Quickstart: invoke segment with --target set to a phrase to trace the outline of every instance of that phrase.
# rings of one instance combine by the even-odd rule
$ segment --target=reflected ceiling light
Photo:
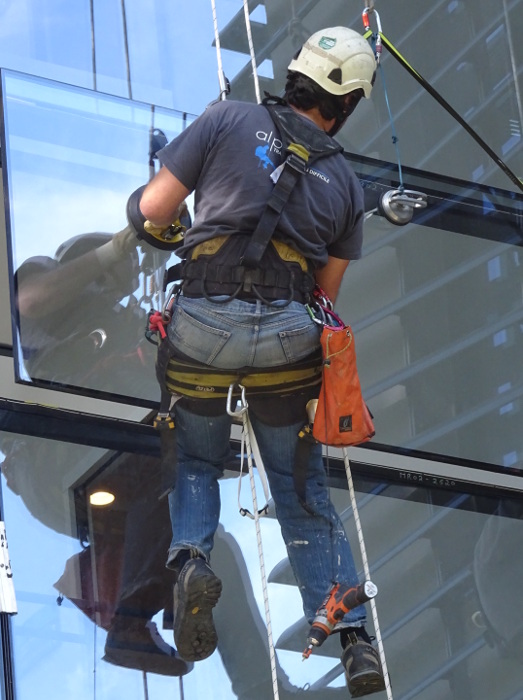
[[[108,505],[114,502],[115,498],[114,494],[106,491],[97,491],[90,494],[89,499],[91,505],[98,506],[103,506]]]

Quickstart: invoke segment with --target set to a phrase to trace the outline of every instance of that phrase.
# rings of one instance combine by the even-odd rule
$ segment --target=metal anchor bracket
[[[390,222],[397,225],[405,225],[411,221],[415,209],[427,208],[427,197],[424,193],[412,190],[398,189],[400,190],[391,190],[382,194],[379,199],[377,209],[378,214],[384,217]]]

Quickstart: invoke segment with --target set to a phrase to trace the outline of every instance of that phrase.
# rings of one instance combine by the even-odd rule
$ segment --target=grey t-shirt
[[[261,105],[230,101],[212,103],[186,130],[159,152],[159,161],[190,190],[195,192],[195,212],[193,225],[186,237],[186,244],[178,252],[182,258],[196,244],[221,234],[251,234],[255,229],[274,186],[270,176],[284,159],[281,140],[268,111]],[[282,213],[275,235],[308,258],[315,267],[325,266],[329,255],[349,260],[361,258],[363,214],[363,192],[355,173],[341,153],[319,158],[298,181]]]

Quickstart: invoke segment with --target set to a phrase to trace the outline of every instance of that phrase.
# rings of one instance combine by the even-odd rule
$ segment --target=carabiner
[[[382,41],[381,37],[382,33],[382,27],[379,15],[374,6],[373,1],[371,7],[365,7],[362,13],[362,20],[365,32],[370,31],[371,32],[369,14],[375,15],[377,31],[373,35],[375,42],[375,54],[376,62],[379,66],[382,50]]]
[[[228,414],[232,417],[237,417],[241,416],[245,414],[248,408],[248,404],[246,399],[245,388],[243,385],[232,382],[229,387],[228,392],[226,409]],[[237,408],[233,410],[232,404],[233,392],[236,387],[240,388],[241,399],[237,400],[236,406]],[[238,402],[241,405],[238,409]]]

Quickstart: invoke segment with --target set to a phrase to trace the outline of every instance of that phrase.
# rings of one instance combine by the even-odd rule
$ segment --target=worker
[[[315,283],[334,302],[349,261],[361,257],[364,212],[362,187],[334,137],[363,97],[370,97],[376,69],[375,55],[364,37],[345,27],[331,27],[312,34],[290,63],[283,101],[274,97],[275,108],[233,101],[219,101],[210,105],[190,126],[157,154],[162,168],[148,184],[129,197],[130,222],[138,232],[167,230],[181,202],[194,192],[194,222],[177,254],[184,260],[180,288],[172,306],[167,338],[177,356],[217,371],[291,368],[320,356],[320,329],[306,306]],[[218,641],[212,614],[223,585],[210,566],[210,557],[220,513],[219,483],[229,449],[231,419],[224,401],[184,397],[173,406],[177,435],[178,475],[169,497],[173,537],[166,564],[177,576],[174,592],[174,636],[177,649],[186,661],[198,661],[212,655]],[[320,444],[314,445],[308,458],[306,482],[308,509],[304,508],[294,488],[293,468],[299,432],[306,420],[306,392],[299,386],[295,392],[259,401],[249,400],[249,414],[267,473],[276,513],[309,622],[335,581],[358,584],[353,556],[342,523],[330,501]],[[385,689],[379,655],[365,629],[366,611],[362,605],[346,613],[334,630],[340,633],[343,663],[351,697],[359,697]],[[321,154],[303,167],[284,204],[272,219],[271,242],[264,241],[261,259],[248,246],[286,167],[285,125],[306,153]],[[280,115],[279,127],[273,120],[272,112]]]

